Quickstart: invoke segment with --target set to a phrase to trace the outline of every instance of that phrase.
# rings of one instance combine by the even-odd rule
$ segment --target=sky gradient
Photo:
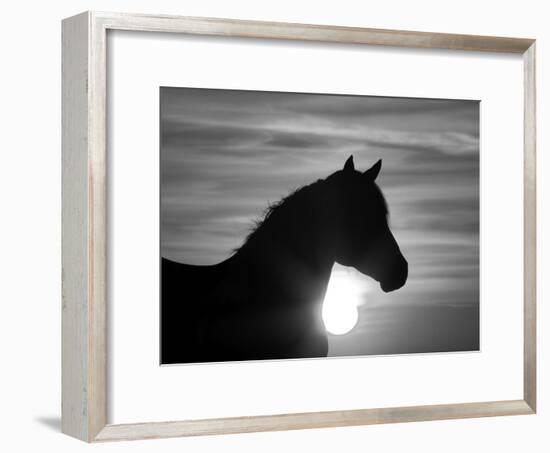
[[[225,259],[237,248],[270,202],[275,202],[293,190],[339,170],[349,156],[353,154],[357,170],[365,170],[382,157],[383,163],[377,182],[385,195],[390,211],[390,226],[409,265],[409,279],[404,288],[385,295],[370,278],[337,265],[332,272],[345,273],[361,287],[358,325],[348,334],[340,336],[329,335],[329,355],[395,354],[417,352],[475,350],[479,349],[479,101],[329,95],[162,87],[160,92],[161,126],[160,160],[161,168],[161,256],[189,264],[213,264]]]

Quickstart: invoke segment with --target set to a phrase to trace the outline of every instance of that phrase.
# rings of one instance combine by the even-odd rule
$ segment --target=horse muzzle
[[[404,286],[407,280],[408,274],[408,264],[404,257],[400,257],[399,262],[389,268],[391,268],[390,274],[391,274],[380,280],[380,286],[383,291],[387,293],[388,292],[394,291]]]

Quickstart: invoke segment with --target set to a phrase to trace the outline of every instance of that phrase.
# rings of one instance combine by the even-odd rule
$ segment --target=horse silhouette
[[[384,293],[395,290],[406,284],[408,266],[388,226],[386,201],[375,181],[381,168],[381,160],[365,172],[355,171],[352,155],[342,169],[323,179],[301,188],[268,208],[264,218],[232,256],[217,265],[201,266],[179,263],[163,258],[161,264],[161,364],[321,357],[328,354],[328,339],[321,314],[323,300],[334,263],[351,266],[378,281]]]

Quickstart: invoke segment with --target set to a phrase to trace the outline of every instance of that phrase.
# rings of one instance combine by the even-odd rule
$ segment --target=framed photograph
[[[536,413],[535,174],[535,40],[523,39],[202,18],[88,12],[63,20],[63,299],[62,432],[89,442],[525,414]]]

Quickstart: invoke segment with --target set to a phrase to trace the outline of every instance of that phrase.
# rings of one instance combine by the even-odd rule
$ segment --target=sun
[[[366,289],[364,281],[350,269],[341,266],[335,267],[332,272],[327,289],[322,309],[322,315],[326,330],[333,335],[343,335],[349,332],[354,328],[358,321],[358,306],[361,302],[361,295]]]

